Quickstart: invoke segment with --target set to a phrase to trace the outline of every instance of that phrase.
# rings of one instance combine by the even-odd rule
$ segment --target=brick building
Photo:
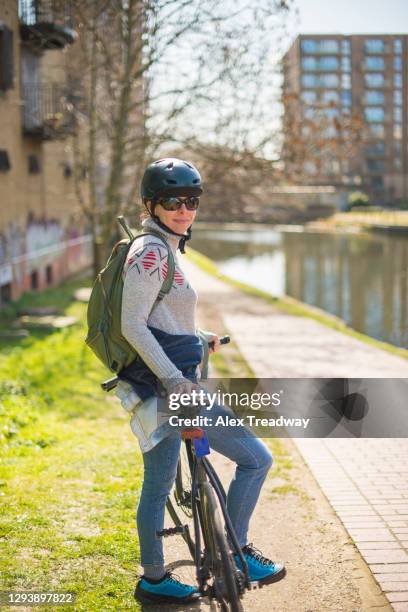
[[[54,284],[91,263],[91,243],[75,194],[73,174],[72,141],[75,125],[70,111],[72,90],[68,87],[66,65],[70,53],[75,52],[76,34],[70,22],[68,2],[49,0],[0,0],[0,279],[0,305],[19,296],[26,290],[43,288]]]
[[[383,204],[408,202],[408,136],[407,132],[408,94],[408,35],[316,35],[299,35],[283,58],[284,141],[282,154],[285,162],[285,173],[292,182],[313,185],[331,184],[351,190],[360,189],[368,193],[373,203]]]

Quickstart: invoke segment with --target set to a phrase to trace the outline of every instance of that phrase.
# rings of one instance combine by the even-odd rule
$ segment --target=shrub
[[[348,198],[348,206],[349,210],[350,210],[356,207],[366,207],[370,205],[369,199],[368,195],[361,191],[355,191],[350,194]]]

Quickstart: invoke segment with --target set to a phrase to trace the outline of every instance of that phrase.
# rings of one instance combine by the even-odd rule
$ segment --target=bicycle
[[[179,459],[175,484],[171,495],[167,501],[167,508],[176,527],[162,530],[158,535],[166,537],[181,534],[187,545],[196,567],[196,576],[200,591],[211,600],[216,599],[224,612],[239,612],[243,610],[240,599],[245,591],[251,588],[246,561],[239,545],[226,508],[226,494],[217,474],[206,456],[209,452],[208,442],[202,429],[197,428],[181,432],[184,441],[185,457]],[[184,524],[177,511],[176,506],[188,517],[193,519],[194,539],[191,535],[188,524]],[[234,553],[239,556],[243,570],[238,569],[234,557]],[[202,551],[201,538],[205,546]]]

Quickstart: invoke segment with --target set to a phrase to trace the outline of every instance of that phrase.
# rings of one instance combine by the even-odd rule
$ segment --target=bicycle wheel
[[[203,537],[206,548],[206,552],[208,568],[213,577],[213,591],[216,598],[224,612],[242,612],[243,608],[240,600],[237,583],[238,577],[237,573],[238,571],[228,544],[214,492],[210,483],[206,482],[200,485],[200,502],[202,510],[202,523]]]
[[[166,505],[169,514],[176,527],[183,527],[186,523],[185,518],[192,518],[191,490],[192,486],[190,465],[192,460],[191,451],[191,445],[187,442],[186,444],[182,444],[174,487],[167,500]],[[188,547],[190,553],[193,559],[195,558],[195,544],[189,530],[181,534]]]
[[[190,518],[192,517],[192,498],[191,500],[192,482],[191,467],[192,463],[191,446],[191,442],[186,442],[181,445],[179,460],[177,467],[177,472],[174,490],[174,497],[177,505],[186,516]]]

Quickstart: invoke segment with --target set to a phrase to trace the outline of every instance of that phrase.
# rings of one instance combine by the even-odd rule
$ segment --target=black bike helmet
[[[201,177],[197,169],[190,163],[180,159],[174,158],[165,158],[156,161],[147,166],[142,179],[141,188],[141,194],[143,201],[165,196],[198,196],[203,193]]]

